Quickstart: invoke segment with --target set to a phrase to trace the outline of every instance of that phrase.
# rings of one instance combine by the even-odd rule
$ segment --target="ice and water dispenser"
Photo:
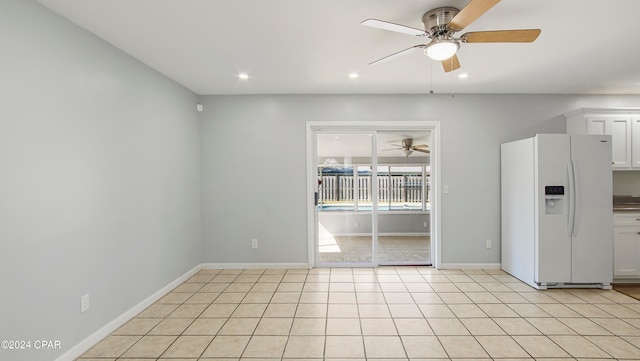
[[[564,198],[564,186],[545,186],[545,214],[563,214],[565,201]]]

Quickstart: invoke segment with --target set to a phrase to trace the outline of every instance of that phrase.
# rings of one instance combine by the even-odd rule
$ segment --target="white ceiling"
[[[440,65],[417,52],[386,63],[369,66],[370,62],[413,45],[425,43],[424,39],[362,26],[361,21],[374,18],[420,28],[422,13],[440,6],[464,7],[468,0],[156,0],[36,0],[198,94],[224,94],[417,93],[523,93],[640,94],[640,47],[636,38],[640,11],[640,0],[503,0],[463,31],[538,28],[543,30],[537,41],[531,44],[463,44],[458,54],[462,67],[455,72],[444,73]],[[249,73],[250,79],[241,82],[236,76],[240,71]],[[359,79],[349,79],[349,72],[359,72]],[[462,72],[470,74],[466,80],[457,77]]]

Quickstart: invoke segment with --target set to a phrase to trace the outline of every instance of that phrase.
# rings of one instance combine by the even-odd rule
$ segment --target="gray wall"
[[[612,179],[613,183],[613,195],[640,195],[640,171],[614,171]]]
[[[21,0],[0,0],[0,170],[0,265],[2,300],[0,311],[0,340],[60,340],[62,350],[15,352],[1,350],[1,359],[50,361],[201,262],[307,262],[305,132],[305,121],[341,121],[440,120],[442,125],[442,184],[449,185],[450,193],[442,196],[442,253],[444,263],[499,263],[499,143],[543,132],[562,132],[565,124],[557,115],[580,107],[639,106],[640,97],[516,95],[510,96],[476,95],[328,95],[202,96],[206,109],[199,119],[194,110],[196,95],[33,2]],[[79,313],[80,295],[91,294],[91,310]],[[274,182],[268,175],[274,172],[289,175],[284,182]],[[260,249],[250,249],[250,238],[259,238]],[[484,250],[485,238],[494,239],[494,249]]]
[[[565,120],[560,114],[583,107],[640,107],[640,96],[516,95],[426,95],[298,95],[210,96],[200,97],[206,108],[202,115],[203,261],[227,263],[240,262],[307,262],[305,126],[305,121],[386,121],[437,120],[441,122],[442,148],[441,184],[449,186],[449,193],[441,196],[442,239],[442,262],[451,264],[466,263],[500,263],[500,188],[499,145],[504,142],[532,136],[538,133],[565,132]],[[288,174],[284,181],[276,181],[267,174]],[[260,249],[250,249],[251,238],[260,239]],[[485,239],[493,240],[493,248],[485,250]]]
[[[201,262],[199,148],[199,122],[195,106],[197,96],[32,1],[0,0],[0,172],[0,305],[0,340],[60,340],[62,350],[0,351],[0,360],[53,360],[82,340]],[[80,314],[80,295],[90,293],[90,310]]]

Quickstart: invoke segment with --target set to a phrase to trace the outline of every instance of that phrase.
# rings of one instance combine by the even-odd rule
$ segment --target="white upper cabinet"
[[[587,134],[602,135],[612,135],[612,164],[613,168],[627,168],[631,167],[631,134],[632,136],[630,116],[626,115],[599,115],[595,116],[587,116]]]
[[[631,158],[632,162],[631,166],[634,168],[640,168],[640,115],[632,115],[631,120],[631,130],[632,136],[631,141],[632,145],[636,145],[631,147],[632,151]]]
[[[590,109],[586,108],[565,114],[567,122],[567,133],[574,134],[612,135],[612,166],[614,170],[619,170],[640,169],[640,109]]]

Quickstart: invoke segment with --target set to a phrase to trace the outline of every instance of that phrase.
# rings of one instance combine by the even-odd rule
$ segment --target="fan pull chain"
[[[430,70],[430,90],[429,92],[430,94],[434,94],[433,87],[433,62],[429,62]]]
[[[452,70],[450,73],[452,88],[451,86],[451,91],[450,98],[453,99],[454,99],[455,95],[456,84],[454,72]],[[451,67],[453,70],[453,57],[450,58]]]

